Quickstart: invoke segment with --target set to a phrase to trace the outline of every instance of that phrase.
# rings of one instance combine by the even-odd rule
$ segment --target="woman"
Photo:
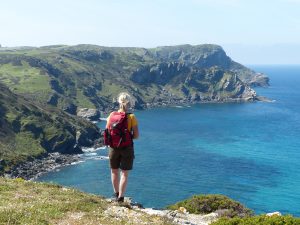
[[[109,156],[111,171],[111,178],[112,184],[114,191],[114,196],[117,202],[124,202],[124,196],[128,180],[128,176],[129,170],[131,170],[133,165],[134,155],[133,141],[131,140],[130,145],[125,147],[114,147],[110,146],[109,151]],[[132,139],[137,139],[139,135],[138,127],[138,123],[136,118],[134,114],[128,112],[130,108],[132,99],[128,93],[120,93],[118,97],[119,108],[118,112],[120,113],[112,112],[107,119],[107,123],[106,128],[111,129],[112,125],[113,117],[118,114],[125,114],[127,121],[127,128],[130,133]],[[121,175],[119,176],[119,171]]]

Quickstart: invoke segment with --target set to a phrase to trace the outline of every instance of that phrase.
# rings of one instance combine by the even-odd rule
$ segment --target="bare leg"
[[[121,177],[120,182],[119,193],[119,197],[124,197],[124,193],[125,193],[128,180],[128,175],[129,171],[127,170],[121,170]]]
[[[115,193],[119,192],[119,169],[111,169],[111,179],[113,187]]]

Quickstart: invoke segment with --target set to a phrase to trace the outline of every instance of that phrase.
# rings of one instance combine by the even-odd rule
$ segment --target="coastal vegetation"
[[[198,214],[206,214],[217,211],[222,211],[222,215],[230,218],[237,217],[248,217],[253,215],[253,211],[247,208],[240,203],[233,200],[223,195],[213,194],[206,195],[196,195],[190,198],[176,203],[167,207],[169,209],[176,210],[180,208],[180,207],[184,207],[189,213]]]
[[[211,225],[296,225],[300,224],[300,218],[296,218],[290,215],[280,216],[275,215],[273,216],[272,216],[261,215],[257,216],[242,218],[230,218],[232,219],[226,218],[222,218],[215,222],[211,223]]]
[[[25,180],[21,178],[11,179],[0,177],[0,224],[57,224],[117,224],[151,224],[156,225],[187,224],[191,223],[196,224],[229,225],[295,225],[300,224],[300,219],[287,215],[283,216],[273,215],[274,216],[261,215],[253,216],[251,210],[244,207],[239,203],[222,195],[200,195],[173,205],[171,211],[167,210],[159,210],[160,214],[147,213],[147,209],[143,209],[129,204],[117,205],[100,196],[82,192],[73,188],[65,187],[56,184],[42,183]],[[232,210],[234,217],[229,218],[225,211],[227,209]],[[200,213],[199,217],[195,217],[193,213]],[[215,215],[207,214],[214,211]],[[211,215],[211,217],[205,217],[205,215]],[[190,213],[184,211],[186,208]],[[242,214],[238,215],[242,210]]]

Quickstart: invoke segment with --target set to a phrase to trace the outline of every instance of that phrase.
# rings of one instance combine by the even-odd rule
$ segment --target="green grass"
[[[95,105],[89,100],[89,98],[82,93],[82,90],[78,89],[77,90],[76,95],[76,99],[78,107],[83,108],[88,108],[95,109]]]
[[[74,60],[72,60],[66,57],[59,57],[62,59],[60,59],[62,63],[58,63],[57,61],[52,60],[52,62],[51,63],[59,67],[67,74],[71,74],[75,72],[86,72],[88,71],[87,66],[88,65],[84,65],[84,64]],[[52,59],[55,58],[53,55]]]
[[[26,181],[20,178],[14,179],[0,178],[0,190],[1,194],[0,203],[0,224],[10,224],[19,225],[28,224],[32,225],[49,224],[70,224],[75,225],[84,224],[102,224],[106,225],[115,224],[158,224],[172,224],[164,218],[138,213],[130,208],[128,214],[129,218],[119,218],[111,216],[105,213],[105,210],[112,205],[107,202],[103,197],[84,193],[72,188],[66,188],[59,185]],[[139,222],[133,222],[137,220],[129,216],[134,213],[136,213]]]
[[[217,211],[218,210],[222,210],[226,209],[227,210],[226,215],[228,217],[240,216],[241,217],[249,216],[253,215],[253,212],[238,202],[231,199],[223,195],[213,194],[210,194],[206,195],[196,195],[190,198],[176,203],[167,207],[168,209],[172,209],[173,210],[178,209],[182,207],[186,208],[188,212],[196,214],[205,214]]]
[[[17,114],[12,112],[8,112],[7,114],[6,112],[6,118],[9,123],[11,123],[17,118]]]
[[[223,218],[215,222],[211,223],[211,225],[299,225],[300,223],[300,218],[296,218],[291,216],[292,215],[278,216],[277,215],[271,216],[261,215],[259,216],[250,217],[244,218],[234,218],[230,219],[226,218]]]
[[[12,166],[13,166],[24,161],[28,160],[29,157],[36,157],[45,152],[45,149],[42,148],[40,144],[39,139],[35,139],[32,134],[31,132],[20,132],[11,137],[6,139],[7,140],[0,140],[0,159],[1,159],[5,160],[6,164],[2,170],[3,171],[0,170],[0,175],[2,173],[1,172],[6,171],[10,170]]]
[[[107,97],[109,97],[111,100],[112,102],[112,99],[117,97],[120,92],[125,91],[124,87],[117,83],[115,83],[109,80],[104,80],[103,85],[103,87],[101,91],[99,91],[99,95]]]
[[[68,214],[74,214],[77,212],[81,212],[84,216],[88,218],[86,214],[93,215],[96,219],[98,214],[99,216],[107,206],[107,203],[100,197],[92,195],[88,195],[73,189],[67,189],[57,185],[54,185],[30,182],[19,179],[12,180],[6,179],[1,179],[0,186],[1,191],[0,208],[0,224],[50,224],[55,223],[61,220],[67,219]]]
[[[45,93],[48,94],[51,90],[49,84],[49,77],[46,75],[42,75],[40,70],[36,68],[31,67],[27,62],[22,62],[22,66],[16,66],[9,64],[0,65],[0,81],[7,85],[12,90],[18,93],[37,93],[41,94]]]
[[[21,155],[32,156],[37,156],[45,151],[41,146],[39,142],[39,139],[36,139],[34,138],[32,133],[30,132],[21,132],[16,134],[15,141],[16,147],[15,145],[15,150],[16,154],[17,152],[21,154]]]

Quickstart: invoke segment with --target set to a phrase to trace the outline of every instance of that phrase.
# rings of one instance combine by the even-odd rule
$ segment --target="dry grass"
[[[77,190],[52,184],[27,181],[19,178],[13,179],[0,178],[0,224],[29,224],[33,225],[42,224],[70,224],[74,225],[85,224],[172,224],[164,218],[153,216],[125,207],[115,206],[109,203],[102,197],[81,192]]]

